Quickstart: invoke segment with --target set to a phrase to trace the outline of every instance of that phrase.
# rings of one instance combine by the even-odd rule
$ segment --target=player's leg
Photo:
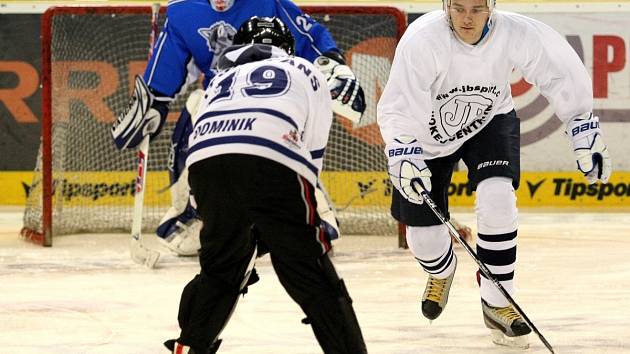
[[[303,322],[310,324],[319,343],[325,353],[365,353],[366,349],[362,334],[353,308],[351,299],[343,281],[337,274],[326,252],[330,249],[330,243],[320,227],[320,219],[318,215],[313,186],[294,172],[283,166],[270,161],[270,165],[260,168],[262,174],[275,176],[275,182],[266,181],[265,186],[257,186],[250,192],[254,196],[251,209],[256,229],[262,240],[269,248],[272,263],[280,281],[292,299],[298,303],[308,318]]]
[[[453,251],[453,243],[447,229],[426,205],[418,205],[409,202],[394,188],[392,199],[392,214],[395,219],[406,225],[406,240],[411,252],[420,265],[429,274],[425,290],[421,299],[421,307],[423,315],[430,320],[436,319],[446,306],[452,281],[454,277],[457,261],[456,255]],[[432,174],[431,180],[432,188],[430,195],[448,218],[448,188],[452,175],[453,167],[457,160],[457,154],[449,157],[425,161]]]
[[[480,259],[498,279],[511,296],[514,292],[514,273],[516,265],[516,255],[518,220],[515,191],[519,184],[520,168],[519,151],[520,145],[519,122],[514,111],[510,113],[494,117],[487,127],[467,143],[463,158],[469,168],[469,178],[476,190],[476,209],[478,224],[477,253]],[[523,336],[530,332],[529,328],[491,281],[479,273],[480,289],[484,321],[487,327],[497,332],[494,340],[499,344],[509,344],[503,335],[513,338]],[[526,338],[520,338],[512,343],[523,347],[527,343]]]
[[[212,158],[195,163],[190,169],[190,183],[198,201],[198,212],[203,221],[203,227],[201,231],[201,248],[199,256],[202,271],[185,286],[181,298],[178,319],[181,330],[177,343],[193,348],[195,352],[204,353],[218,340],[218,336],[226,325],[240,295],[246,291],[246,286],[251,284],[250,277],[256,254],[255,241],[251,232],[251,224],[244,211],[241,203],[234,199],[230,183],[230,174],[225,167],[231,163],[221,158]]]
[[[195,206],[190,197],[190,188],[188,184],[188,171],[185,165],[188,147],[188,137],[193,130],[192,116],[204,91],[198,90],[191,93],[172,133],[168,167],[170,180],[171,206],[162,219],[156,231],[157,235],[165,246],[179,256],[196,256],[200,247],[199,240],[199,232],[201,228],[201,223],[196,211]]]

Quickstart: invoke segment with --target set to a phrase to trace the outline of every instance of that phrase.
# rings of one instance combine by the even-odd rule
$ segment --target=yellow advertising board
[[[521,183],[517,193],[519,207],[630,207],[630,172],[614,172],[610,183],[589,185],[579,172],[523,172]],[[135,172],[96,172],[66,173],[55,180],[55,189],[57,197],[61,197],[69,205],[132,205],[135,176]],[[322,174],[322,180],[333,202],[338,207],[351,206],[389,206],[393,186],[385,172],[331,172],[327,171]],[[37,183],[32,187],[33,172],[0,172],[0,183],[3,187],[3,191],[0,195],[0,205],[24,205],[28,194],[41,187]],[[168,185],[168,176],[166,172],[148,172],[145,201],[150,204],[167,205],[170,201],[170,195],[166,189]],[[448,191],[451,206],[474,206],[474,193],[467,182],[466,172],[455,172]]]

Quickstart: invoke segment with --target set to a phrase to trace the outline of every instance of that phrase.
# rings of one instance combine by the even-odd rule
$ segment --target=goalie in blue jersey
[[[345,63],[345,59],[328,30],[304,13],[289,0],[174,0],[168,2],[166,22],[156,42],[142,80],[137,80],[132,101],[148,100],[149,110],[130,110],[115,123],[112,134],[117,147],[121,149],[136,147],[145,135],[157,136],[168,112],[168,104],[203,74],[205,88],[216,73],[216,61],[222,51],[231,44],[239,26],[253,16],[277,17],[285,23],[295,38],[295,55],[311,61],[325,75],[331,94],[333,111],[353,121],[358,121],[365,109],[365,100],[363,92],[353,72]],[[203,93],[202,89],[191,93],[173,131],[171,153],[169,160],[172,205],[158,227],[157,234],[172,251],[181,256],[195,256],[199,247],[199,232],[201,224],[190,198],[185,163],[188,147],[188,140],[193,124],[191,119]],[[327,199],[325,192],[320,185],[316,192],[320,215],[330,237],[334,239],[340,235],[334,212]]]

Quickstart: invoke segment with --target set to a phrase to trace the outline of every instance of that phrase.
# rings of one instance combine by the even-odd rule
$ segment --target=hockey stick
[[[555,353],[553,348],[520,307],[507,291],[500,283],[496,277],[479,258],[475,252],[460,235],[450,221],[445,218],[433,200],[429,197],[428,193],[421,184],[417,182],[413,182],[414,188],[419,191],[425,202],[437,217],[447,228],[452,237],[456,239],[464,248],[477,264],[481,272],[485,277],[491,281],[500,292],[523,318],[527,324],[537,335],[541,341],[552,354]]]
[[[149,150],[149,137],[147,134],[143,139],[139,146],[137,155],[138,157],[138,166],[134,198],[134,206],[132,224],[130,247],[130,255],[133,261],[139,264],[143,264],[150,268],[154,268],[160,256],[159,252],[148,248],[144,245],[141,232],[142,224],[144,197]],[[152,28],[149,42],[150,46],[149,53],[149,58],[151,57],[154,44],[158,30],[158,18],[160,3],[152,4],[152,13],[151,22]]]

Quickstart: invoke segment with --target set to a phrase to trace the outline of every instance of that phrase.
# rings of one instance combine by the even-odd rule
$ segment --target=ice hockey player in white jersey
[[[253,16],[278,17],[284,22],[295,37],[295,54],[314,63],[318,69],[325,73],[334,111],[350,120],[358,121],[365,109],[364,94],[355,75],[346,63],[343,54],[326,28],[304,13],[290,0],[176,0],[168,2],[166,21],[146,68],[141,83],[137,81],[136,93],[145,87],[151,102],[146,117],[157,117],[157,113],[164,119],[168,111],[169,102],[200,75],[204,75],[204,89],[216,72],[216,65],[220,52],[231,44],[236,31],[241,24]],[[183,256],[195,256],[199,247],[199,230],[201,226],[195,208],[190,202],[185,165],[188,137],[192,128],[191,115],[204,91],[198,90],[191,93],[171,135],[171,149],[169,159],[170,188],[172,204],[162,219],[156,233],[163,244],[176,254]],[[145,134],[150,134],[152,138],[159,133],[161,124],[149,124],[137,134],[132,134],[138,111],[130,109],[117,123],[112,131],[115,143],[120,148],[134,148]],[[331,237],[339,237],[339,231],[333,208],[327,199],[321,197],[326,195],[320,184],[317,195],[324,225],[334,232]]]
[[[201,272],[184,287],[180,303],[178,319],[181,330],[179,337],[164,343],[174,353],[215,353],[220,343],[219,334],[227,323],[238,299],[256,279],[250,277],[257,255],[263,247],[268,252],[281,284],[307,316],[303,323],[309,323],[324,353],[359,354],[367,352],[349,294],[329,258],[330,241],[321,227],[314,195],[332,122],[331,100],[324,75],[310,62],[302,58],[290,56],[294,51],[292,35],[279,19],[254,17],[241,26],[234,39],[235,46],[228,47],[217,61],[219,72],[209,84],[196,115],[194,128],[189,140],[188,168],[190,184],[202,222],[200,260]],[[257,333],[251,333],[253,341]]]
[[[454,166],[461,158],[467,166],[469,182],[476,188],[477,254],[509,293],[513,295],[518,223],[515,192],[519,185],[520,141],[519,124],[510,90],[510,75],[514,69],[519,69],[527,81],[535,85],[552,105],[557,116],[565,123],[566,133],[576,157],[577,167],[591,183],[608,181],[612,167],[597,117],[592,114],[593,100],[591,79],[579,58],[564,38],[547,25],[522,15],[495,10],[495,0],[443,0],[443,10],[423,15],[409,26],[397,47],[388,82],[378,104],[378,122],[385,142],[389,173],[396,190],[392,198],[392,215],[407,226],[407,242],[412,253],[429,276],[421,304],[423,315],[432,320],[438,317],[446,305],[457,262],[447,229],[424,203],[416,183],[422,185],[443,212],[448,213],[447,191]],[[490,281],[482,276],[479,281],[484,323],[492,331],[494,343],[526,347],[530,329]]]

